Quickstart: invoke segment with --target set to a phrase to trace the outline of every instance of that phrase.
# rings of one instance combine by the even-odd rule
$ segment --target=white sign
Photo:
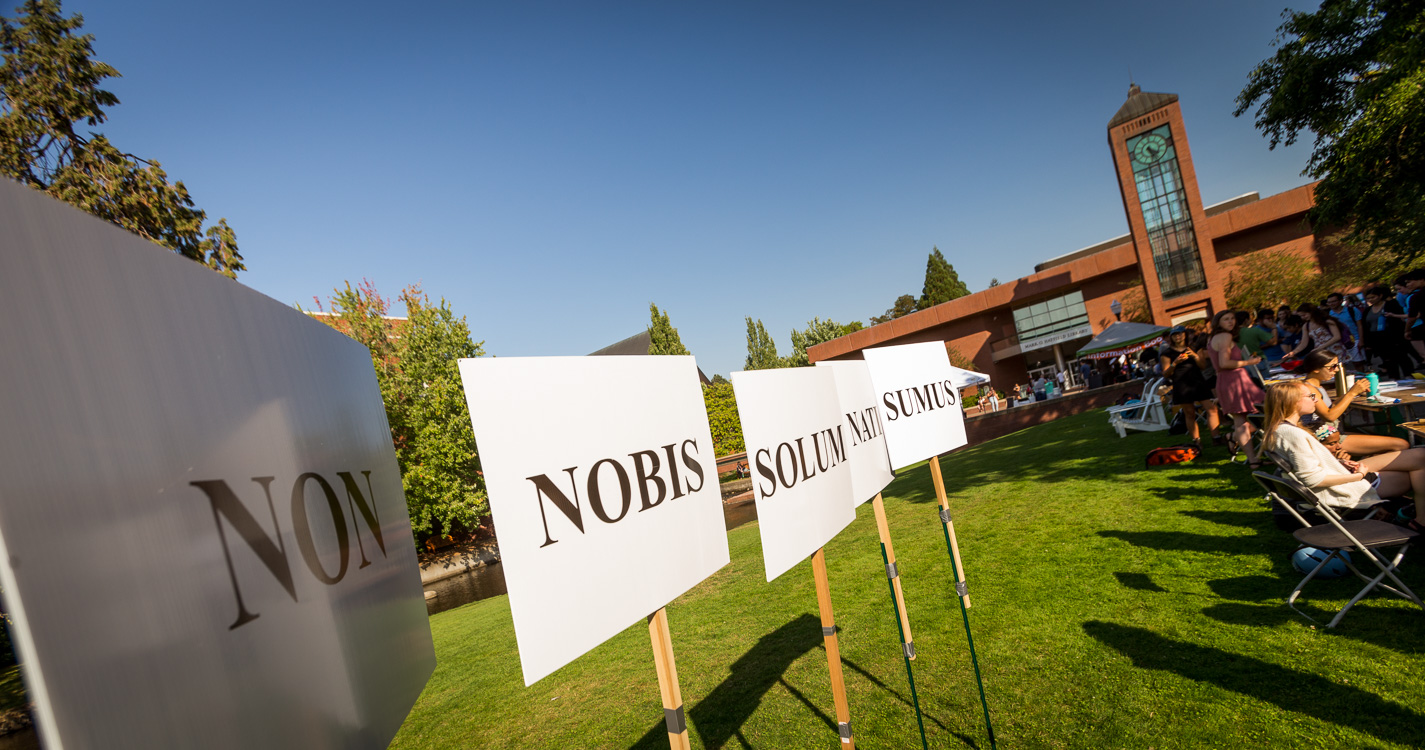
[[[715,457],[695,362],[691,355],[466,359],[459,362],[500,545],[525,684],[537,681],[660,608],[729,562],[729,557]]]
[[[320,322],[159,246],[9,180],[0,179],[0,350],[5,353],[0,401],[0,575],[43,745],[48,748],[386,748],[436,665],[398,463],[370,355],[364,347]]]
[[[922,343],[866,349],[863,353],[876,392],[892,468],[900,468],[965,445],[967,440],[962,409],[953,371],[944,345],[939,342]]]
[[[866,364],[862,361],[822,361],[816,365],[830,368],[834,374],[851,468],[853,501],[858,506],[875,496],[894,479],[889,462],[877,399]]]
[[[751,471],[767,580],[771,581],[807,558],[855,519],[855,504],[852,493],[849,446],[832,371],[825,368],[795,368],[773,370],[733,372],[732,379]]]

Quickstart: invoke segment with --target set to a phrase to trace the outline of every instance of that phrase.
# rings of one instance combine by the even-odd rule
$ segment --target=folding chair
[[[1162,397],[1158,395],[1157,390],[1164,382],[1163,377],[1148,381],[1144,388],[1142,398],[1135,402],[1108,408],[1109,422],[1120,438],[1126,437],[1127,430],[1156,431],[1168,430],[1169,424],[1167,413]]]
[[[1306,585],[1333,559],[1339,558],[1351,572],[1367,584],[1339,610],[1325,627],[1333,629],[1354,605],[1377,587],[1411,601],[1425,610],[1425,603],[1397,577],[1396,571],[1412,540],[1419,536],[1417,532],[1382,521],[1366,520],[1344,521],[1336,510],[1317,499],[1315,495],[1289,477],[1281,477],[1254,471],[1253,476],[1273,500],[1277,502],[1303,525],[1292,533],[1300,544],[1329,552],[1327,557],[1315,566],[1292,591],[1286,600],[1289,607],[1313,623],[1321,623],[1295,607],[1295,602]],[[1341,552],[1351,549],[1373,563],[1381,572],[1372,578],[1361,571]],[[1300,511],[1300,507],[1308,507],[1327,522],[1312,526]],[[1382,581],[1387,578],[1400,588],[1396,588]],[[1393,554],[1386,550],[1393,547]]]

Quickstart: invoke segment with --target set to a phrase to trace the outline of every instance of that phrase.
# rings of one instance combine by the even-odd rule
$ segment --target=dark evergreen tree
[[[928,258],[922,294],[915,309],[921,310],[970,294],[968,287],[959,279],[958,275],[939,250],[935,246]]]

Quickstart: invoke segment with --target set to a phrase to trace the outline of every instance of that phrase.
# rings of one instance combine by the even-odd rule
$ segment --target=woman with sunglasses
[[[1425,449],[1386,453],[1355,461],[1334,455],[1300,424],[1302,417],[1316,412],[1316,394],[1301,381],[1276,382],[1268,386],[1265,407],[1263,450],[1298,482],[1307,488],[1325,504],[1345,509],[1367,508],[1380,502],[1382,497],[1412,496],[1417,516],[1407,523],[1408,528],[1422,531],[1418,518],[1425,518]]]
[[[1340,358],[1331,350],[1317,350],[1306,356],[1300,368],[1305,374],[1303,381],[1316,399],[1314,411],[1301,419],[1301,426],[1313,432],[1321,443],[1336,452],[1343,451],[1356,459],[1386,452],[1404,450],[1409,446],[1406,440],[1394,437],[1356,434],[1347,435],[1340,430],[1340,418],[1355,398],[1367,392],[1370,384],[1362,377],[1345,394],[1334,400],[1325,392],[1322,382],[1333,382],[1340,365]]]

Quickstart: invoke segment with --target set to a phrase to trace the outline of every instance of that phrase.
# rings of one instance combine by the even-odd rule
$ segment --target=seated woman
[[[1376,455],[1358,462],[1336,457],[1300,424],[1301,417],[1315,412],[1317,394],[1301,382],[1277,382],[1267,387],[1263,449],[1297,481],[1316,495],[1324,504],[1343,509],[1367,508],[1380,502],[1382,497],[1413,496],[1417,516],[1406,524],[1410,529],[1422,531],[1419,519],[1425,518],[1425,450],[1418,449]],[[1377,473],[1373,484],[1366,476]]]
[[[1406,450],[1408,443],[1405,439],[1385,436],[1355,434],[1347,435],[1340,430],[1339,423],[1342,415],[1355,398],[1367,392],[1370,384],[1362,377],[1342,396],[1334,401],[1325,392],[1322,383],[1333,381],[1340,366],[1339,356],[1329,350],[1317,350],[1307,356],[1299,369],[1305,374],[1304,383],[1317,395],[1314,413],[1302,417],[1301,425],[1314,432],[1319,440],[1335,453],[1338,448],[1356,459],[1385,452]]]

